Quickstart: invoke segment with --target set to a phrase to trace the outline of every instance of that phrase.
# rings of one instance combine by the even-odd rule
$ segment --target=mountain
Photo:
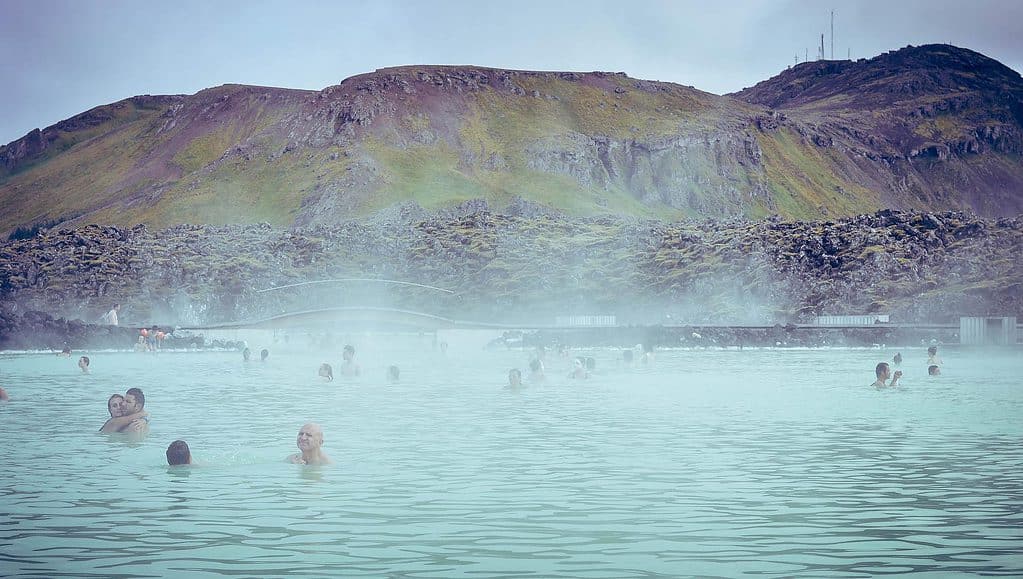
[[[1023,82],[1018,72],[978,53],[948,45],[929,45],[893,51],[869,60],[807,62],[794,67],[773,78],[731,95],[745,102],[765,106],[791,116],[814,128],[814,138],[828,146],[835,146],[858,165],[889,169],[875,171],[881,179],[881,191],[888,191],[892,201],[917,199],[932,207],[969,207],[979,214],[993,216],[1019,214],[1023,208],[1021,180],[1023,145]]]
[[[622,73],[528,72],[465,66],[406,66],[356,76],[318,92],[228,84],[189,95],[135,97],[94,109],[0,147],[0,233],[27,232],[58,223],[169,226],[181,223],[269,223],[276,226],[329,224],[374,215],[448,213],[485,206],[510,214],[619,215],[672,221],[683,218],[766,217],[813,219],[846,216],[887,208],[921,211],[967,210],[993,218],[1023,213],[1023,82],[1019,74],[975,52],[942,44],[898,50],[869,60],[805,62],[738,94],[719,96],[676,84],[633,79]]]

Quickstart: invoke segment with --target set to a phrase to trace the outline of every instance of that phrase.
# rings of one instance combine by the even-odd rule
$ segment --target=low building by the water
[[[960,317],[960,344],[965,345],[977,346],[992,345],[1015,345],[1018,341],[1017,317],[988,316],[986,317]]]
[[[556,316],[555,321],[555,326],[562,327],[613,327],[617,325],[617,320],[615,315],[572,315],[570,316]]]
[[[846,326],[871,325],[881,323],[890,323],[890,316],[887,314],[869,314],[867,315],[822,315],[815,318],[814,324],[821,326]]]

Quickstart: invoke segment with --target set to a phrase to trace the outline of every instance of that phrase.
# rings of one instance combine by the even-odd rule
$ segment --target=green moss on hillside
[[[79,144],[87,143],[96,138],[110,133],[126,125],[152,119],[164,110],[165,106],[141,100],[127,99],[126,100],[96,108],[88,113],[106,120],[93,126],[78,128],[72,131],[59,130],[55,139],[50,142],[48,148],[35,158],[23,161],[12,172],[0,166],[0,185],[5,184],[14,176],[45,164],[52,159],[69,151]]]
[[[367,139],[364,143],[364,150],[378,161],[386,170],[384,184],[362,207],[368,211],[378,210],[409,199],[414,200],[428,210],[434,210],[450,204],[475,198],[488,197],[487,192],[476,179],[464,172],[460,166],[457,152],[443,144],[428,146],[413,146],[403,149],[389,146],[377,139]]]
[[[239,216],[245,216],[245,221],[266,222],[278,226],[289,226],[300,208],[302,199],[314,190],[316,184],[324,175],[342,173],[346,165],[343,161],[329,161],[326,150],[315,153],[286,153],[272,159],[254,157],[249,160],[236,156],[227,159],[205,173],[194,187],[186,183],[179,184],[155,204],[138,213],[138,220],[160,227],[181,223],[227,224],[240,222]]]
[[[794,219],[815,219],[821,217],[823,207],[832,215],[852,215],[866,212],[881,205],[879,195],[857,183],[841,179],[840,162],[832,147],[822,148],[802,140],[798,134],[786,127],[769,133],[757,132],[756,137],[763,153],[763,163],[776,208],[774,212],[784,217]]]
[[[133,124],[97,137],[71,154],[54,156],[34,169],[14,176],[5,184],[0,201],[5,208],[0,217],[0,228],[78,215],[88,208],[96,208],[123,199],[124,193],[119,186],[125,175],[131,171],[138,159],[137,147],[119,133],[130,129]],[[61,191],[62,195],[53,195],[52,191]]]
[[[207,133],[193,139],[189,144],[174,155],[173,160],[186,174],[191,173],[216,161],[236,142],[236,137],[228,127],[223,129]]]

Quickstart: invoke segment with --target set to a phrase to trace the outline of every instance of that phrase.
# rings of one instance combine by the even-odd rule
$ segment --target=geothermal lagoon
[[[0,570],[7,577],[287,576],[525,577],[777,576],[798,577],[869,577],[879,575],[1023,574],[1023,391],[1019,388],[1023,362],[1017,351],[942,348],[942,375],[927,376],[925,347],[840,349],[658,349],[654,363],[625,365],[620,349],[573,348],[565,358],[548,349],[543,383],[527,378],[532,349],[484,349],[494,332],[441,332],[443,352],[432,335],[367,333],[337,336],[332,344],[296,333],[251,332],[245,337],[255,356],[246,363],[238,351],[77,352],[70,358],[34,353],[0,353],[0,381],[12,398],[0,406],[0,424],[5,440],[0,481]],[[143,388],[152,423],[146,437],[100,434],[107,396],[133,386]],[[286,464],[300,426],[311,420],[322,424],[330,467]],[[355,345],[362,375],[328,382],[316,375],[323,361],[339,367],[344,343]],[[871,388],[874,365],[899,351],[904,358],[899,388]],[[168,468],[163,451],[175,438],[188,441],[196,466]],[[588,379],[568,379],[574,355],[592,357],[597,365]],[[510,368],[523,369],[525,388],[505,389]],[[91,356],[91,374],[83,374],[75,364],[79,353]],[[401,367],[399,383],[384,380],[388,365]]]

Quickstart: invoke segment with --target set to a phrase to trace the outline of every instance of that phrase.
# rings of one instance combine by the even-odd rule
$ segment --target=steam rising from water
[[[247,340],[253,352],[269,347],[268,361],[243,363],[239,353],[93,354],[93,374],[81,375],[70,360],[49,356],[3,357],[1,375],[13,397],[0,411],[8,442],[0,488],[10,515],[0,521],[11,573],[105,573],[112,564],[133,575],[160,569],[271,575],[283,568],[315,575],[350,564],[369,575],[476,572],[494,576],[512,567],[545,576],[637,576],[686,572],[725,576],[770,570],[794,576],[907,572],[1020,574],[1017,491],[1023,468],[1019,356],[942,349],[946,369],[939,378],[927,378],[923,348],[903,349],[904,387],[893,390],[869,389],[873,365],[894,355],[891,350],[659,350],[654,364],[626,366],[618,348],[546,352],[547,380],[514,392],[503,388],[509,367],[525,368],[533,349],[482,349],[495,332],[441,332],[436,348],[432,336],[337,332],[329,344],[314,334],[246,331],[232,337]],[[149,437],[138,443],[92,432],[103,420],[106,393],[142,385],[153,420]],[[335,467],[299,467],[282,462],[295,448],[295,432],[310,419],[320,423]],[[325,382],[315,374],[321,361],[338,367],[344,343],[354,344],[363,375]],[[164,467],[164,448],[183,437],[203,466],[180,472]],[[572,355],[593,356],[596,369],[585,381],[567,378]],[[145,534],[99,531],[127,520],[144,521]],[[402,369],[399,383],[387,384],[384,370],[393,363]],[[46,452],[38,453],[38,424],[49,425]]]

